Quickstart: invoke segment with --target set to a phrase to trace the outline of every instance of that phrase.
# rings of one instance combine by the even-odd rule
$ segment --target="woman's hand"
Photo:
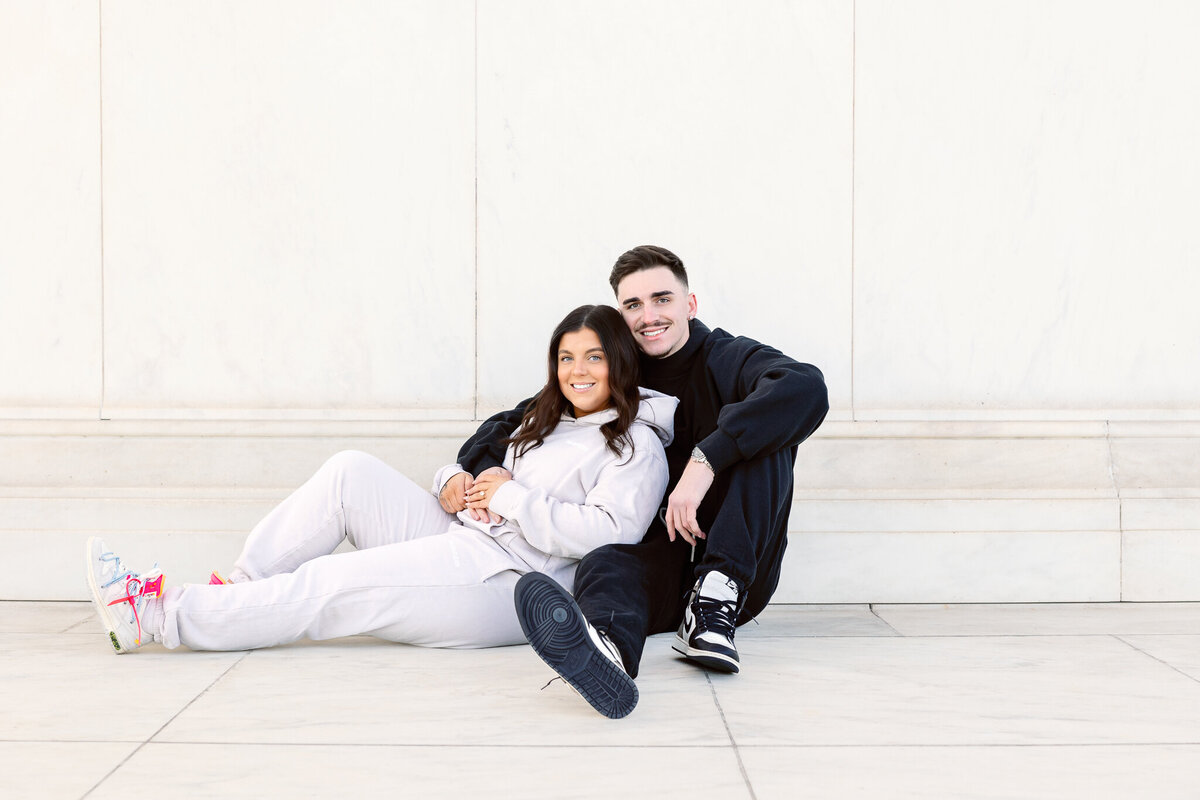
[[[467,508],[472,511],[472,516],[479,514],[476,518],[482,521],[488,517],[493,524],[499,523],[503,519],[489,509],[489,505],[497,489],[504,483],[512,479],[512,473],[501,467],[493,467],[481,473],[467,489],[465,500]]]
[[[473,481],[471,474],[465,471],[456,474],[446,481],[438,496],[439,503],[445,512],[455,514],[467,508],[466,499],[467,494]]]

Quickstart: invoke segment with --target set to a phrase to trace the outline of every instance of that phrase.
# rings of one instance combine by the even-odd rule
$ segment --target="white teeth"
[[[644,331],[640,334],[646,338],[655,338],[659,336],[665,332],[665,328],[652,331]]]
[[[583,391],[592,387],[595,383],[589,383],[587,384],[571,384],[573,388],[579,391]]]

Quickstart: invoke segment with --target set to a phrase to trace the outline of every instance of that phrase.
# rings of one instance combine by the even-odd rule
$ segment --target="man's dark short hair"
[[[631,249],[620,256],[615,263],[610,273],[609,282],[615,296],[620,281],[627,276],[641,271],[658,267],[667,267],[682,284],[686,292],[688,285],[687,273],[682,260],[670,251],[662,247],[651,245],[643,245]]]

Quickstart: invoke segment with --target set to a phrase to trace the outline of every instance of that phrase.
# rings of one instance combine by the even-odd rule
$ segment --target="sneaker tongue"
[[[699,594],[704,597],[723,601],[736,602],[738,595],[736,584],[732,579],[717,571],[711,571],[705,575],[700,590]]]

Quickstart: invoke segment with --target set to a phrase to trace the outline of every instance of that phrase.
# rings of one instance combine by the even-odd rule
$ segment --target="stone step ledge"
[[[1200,574],[1193,565],[1200,562],[1200,529],[1181,531],[1118,531],[792,532],[774,603],[970,603],[1163,601],[1200,601]],[[86,600],[82,560],[84,544],[89,535],[102,535],[133,568],[146,569],[156,562],[166,570],[171,583],[206,582],[210,570],[228,568],[242,547],[245,531],[83,530],[43,530],[34,535],[0,529],[0,545],[19,570],[9,570],[0,580],[0,600]]]

